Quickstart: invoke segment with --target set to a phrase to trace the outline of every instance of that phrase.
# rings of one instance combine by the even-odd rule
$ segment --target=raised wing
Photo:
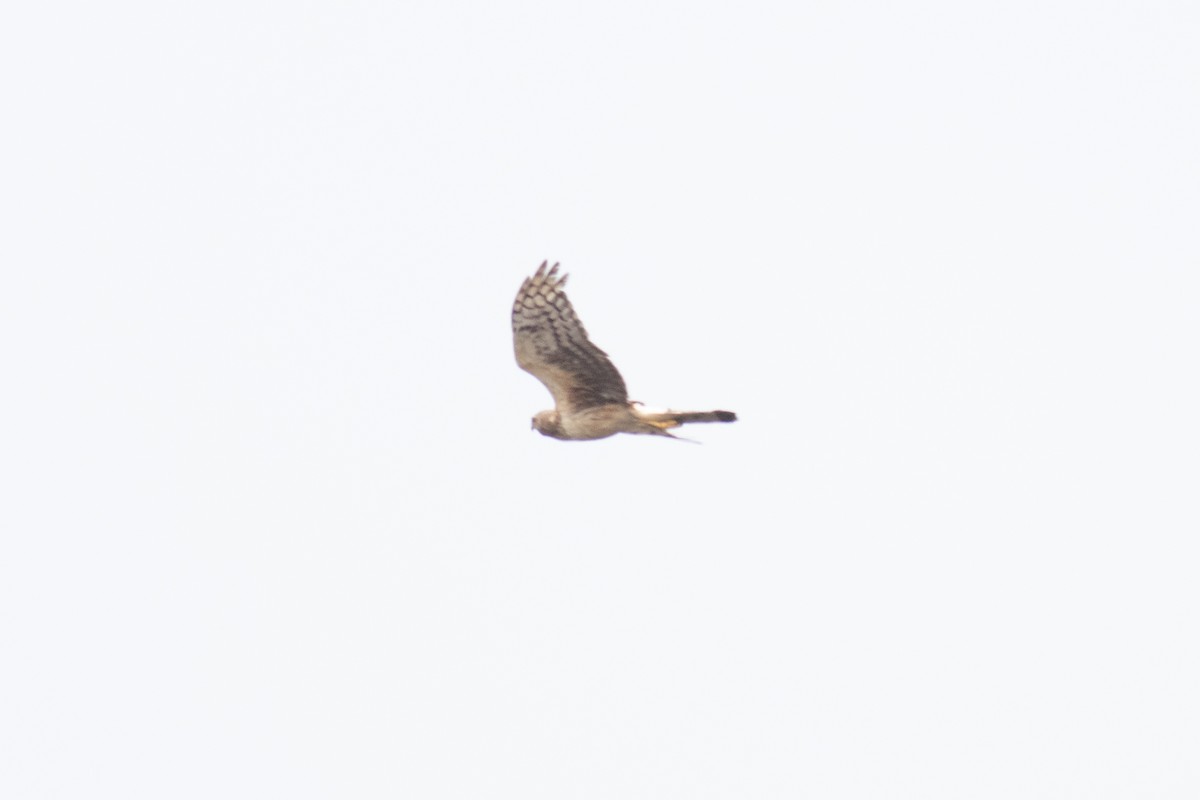
[[[627,402],[627,391],[623,380],[605,353],[591,342],[562,289],[568,276],[557,277],[558,263],[548,270],[544,261],[535,274],[524,281],[514,303],[512,317],[515,355],[518,365],[535,376],[549,389],[560,413],[570,413],[606,404]]]

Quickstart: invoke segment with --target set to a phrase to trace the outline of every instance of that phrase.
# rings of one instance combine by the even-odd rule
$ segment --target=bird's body
[[[515,355],[519,366],[537,377],[551,391],[556,409],[537,413],[532,420],[532,427],[544,435],[565,440],[594,440],[620,433],[663,435],[674,438],[667,430],[689,422],[732,422],[737,416],[727,411],[689,412],[646,412],[630,401],[622,378],[605,353],[591,342],[562,289],[567,276],[558,277],[558,264],[548,269],[544,261],[535,274],[524,281],[514,303],[512,316]]]

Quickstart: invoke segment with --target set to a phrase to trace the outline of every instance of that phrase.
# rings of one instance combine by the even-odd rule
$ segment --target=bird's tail
[[[697,412],[679,412],[675,411],[653,412],[646,412],[635,408],[635,412],[641,420],[648,423],[661,430],[677,427],[684,424],[693,423],[726,422],[736,421],[737,417],[733,412],[720,410]]]

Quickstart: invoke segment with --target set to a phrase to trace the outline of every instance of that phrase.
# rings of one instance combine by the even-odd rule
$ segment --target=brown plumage
[[[558,263],[547,270],[547,262],[543,262],[534,275],[524,281],[514,303],[512,317],[515,356],[519,366],[539,379],[551,391],[555,404],[554,410],[540,412],[532,419],[532,427],[548,437],[571,440],[601,439],[620,432],[660,435],[676,438],[667,429],[694,422],[733,422],[737,415],[728,411],[682,412],[646,412],[630,401],[623,379],[604,352],[590,341],[563,290],[567,276],[558,277]]]

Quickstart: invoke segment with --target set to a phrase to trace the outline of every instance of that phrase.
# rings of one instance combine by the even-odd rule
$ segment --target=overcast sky
[[[1189,2],[485,3],[390,2],[29,3],[2,12],[0,395],[0,796],[32,798],[597,798],[1179,798],[1200,796],[1200,591],[1197,586],[1200,11]],[[529,430],[550,394],[513,362],[509,313],[518,285],[544,259],[563,262],[576,311],[639,399],[651,405],[737,411],[738,423],[688,428],[700,446],[643,436],[564,444]]]

